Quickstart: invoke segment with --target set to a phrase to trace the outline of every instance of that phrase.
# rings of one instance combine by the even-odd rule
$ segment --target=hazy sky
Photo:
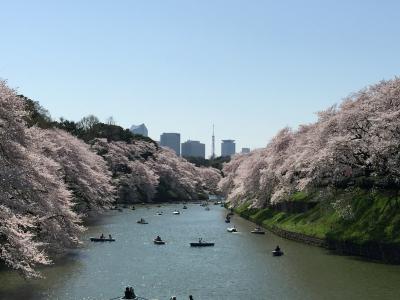
[[[102,121],[112,115],[119,125],[126,127],[144,122],[148,126],[150,136],[158,141],[161,132],[181,132],[182,140],[193,139],[206,143],[207,153],[210,153],[212,124],[215,123],[218,155],[221,139],[235,139],[238,147],[263,147],[280,128],[315,121],[315,112],[341,101],[343,97],[369,84],[393,77],[400,74],[400,1],[369,0],[317,1],[300,0],[286,1],[227,1],[167,1],[109,1],[0,1],[0,78],[8,79],[9,85],[48,108],[54,118],[64,117],[75,121],[88,114],[96,114]]]

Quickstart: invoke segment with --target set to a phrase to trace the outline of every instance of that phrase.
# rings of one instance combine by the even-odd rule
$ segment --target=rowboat
[[[178,215],[181,213],[178,211],[173,211],[173,214]]]
[[[256,234],[265,234],[265,231],[261,230],[262,229],[258,227],[256,228],[255,229],[251,231],[251,233]]]
[[[283,251],[279,250],[280,251],[274,250],[272,252],[273,256],[282,256],[284,254]]]
[[[231,227],[226,229],[228,230],[226,231],[231,232],[237,232],[237,229],[235,227]]]
[[[116,239],[104,238],[98,238],[92,237],[91,236],[90,241],[95,242],[114,242],[115,240]]]
[[[155,239],[153,240],[154,244],[160,245],[164,245],[166,242],[161,240],[157,240]]]
[[[139,224],[148,224],[148,222],[147,222],[143,219],[139,220],[136,222]]]
[[[193,243],[190,243],[190,246],[193,247],[203,247],[214,246],[214,243],[202,242],[197,242]]]

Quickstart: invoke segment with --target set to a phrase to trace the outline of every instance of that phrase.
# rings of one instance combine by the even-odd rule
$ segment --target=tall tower
[[[214,125],[213,123],[213,127],[212,142],[212,152],[211,159],[214,159],[215,157],[215,140],[214,129]]]

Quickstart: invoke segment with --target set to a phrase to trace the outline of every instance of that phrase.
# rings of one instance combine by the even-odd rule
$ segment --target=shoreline
[[[251,218],[254,214],[250,215],[238,210],[238,208],[233,208],[236,215],[257,225],[280,237],[297,242],[326,249],[337,255],[351,256],[361,258],[367,261],[395,265],[400,265],[400,245],[393,243],[382,243],[371,241],[365,242],[364,244],[360,244],[350,241],[342,241],[330,238],[320,238],[302,233],[287,230],[274,225],[272,226],[268,225],[263,222],[258,222]]]

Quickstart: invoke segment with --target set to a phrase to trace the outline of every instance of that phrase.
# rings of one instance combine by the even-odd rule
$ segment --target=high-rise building
[[[170,149],[174,150],[178,157],[179,155],[180,157],[180,134],[178,133],[163,133],[160,137],[160,145],[166,147],[170,148]]]
[[[235,154],[236,152],[236,148],[235,141],[233,140],[222,140],[221,149],[221,156],[231,156]]]
[[[244,154],[250,153],[250,148],[242,148],[241,153]]]
[[[182,157],[198,157],[205,158],[205,144],[198,142],[200,141],[195,141],[189,140],[181,144]]]
[[[132,125],[130,129],[130,130],[132,133],[141,135],[147,137],[148,135],[148,130],[144,123],[143,124],[137,125]]]

